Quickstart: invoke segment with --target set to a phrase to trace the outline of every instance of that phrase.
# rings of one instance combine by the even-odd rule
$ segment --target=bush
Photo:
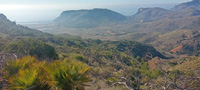
[[[2,48],[4,52],[15,53],[19,53],[25,55],[31,55],[31,56],[35,55],[39,58],[46,59],[46,58],[50,58],[57,59],[58,57],[58,56],[55,51],[55,49],[51,46],[42,41],[33,39],[24,39],[26,40],[21,40],[17,42],[11,43],[8,44],[3,46]]]
[[[170,66],[174,66],[178,64],[177,62],[170,62],[168,63]]]
[[[5,73],[5,79],[7,79],[9,84],[9,89],[14,90],[23,90],[27,89],[32,90],[53,90],[56,88],[60,90],[84,90],[85,83],[88,82],[89,82],[90,79],[87,72],[91,69],[84,64],[78,61],[68,58],[64,60],[56,60],[53,62],[39,61],[34,57],[28,56],[24,57],[15,61],[13,60],[8,61],[4,69],[6,69],[2,72]]]

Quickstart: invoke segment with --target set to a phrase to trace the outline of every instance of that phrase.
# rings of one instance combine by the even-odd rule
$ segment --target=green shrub
[[[88,82],[89,82],[90,79],[87,72],[91,69],[81,62],[68,58],[67,58],[64,60],[56,60],[52,62],[40,61],[38,61],[35,57],[27,56],[20,59],[8,61],[4,69],[6,69],[2,72],[5,73],[5,79],[7,79],[9,84],[9,89],[14,90],[23,90],[27,89],[32,90],[55,90],[55,88],[59,89],[60,90],[84,90],[85,83]]]

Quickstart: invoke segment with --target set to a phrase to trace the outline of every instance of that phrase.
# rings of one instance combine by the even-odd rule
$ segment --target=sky
[[[0,0],[0,13],[2,13],[6,15],[8,19],[12,20],[10,21],[23,22],[32,22],[47,21],[51,21],[60,15],[63,11],[70,10],[86,9],[101,8],[105,8],[113,10],[120,13],[124,15],[132,15],[136,13],[138,8],[157,7],[161,7],[166,9],[170,9],[171,8],[175,5],[179,4],[179,3],[191,1],[192,0]]]

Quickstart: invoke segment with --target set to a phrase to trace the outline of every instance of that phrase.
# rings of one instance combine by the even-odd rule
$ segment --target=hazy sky
[[[6,15],[10,20],[20,22],[39,21],[50,21],[58,17],[61,12],[67,10],[87,9],[98,8],[107,8],[118,12],[125,15],[130,15],[134,14],[137,10],[138,8],[143,7],[162,7],[168,9],[179,3],[190,1],[192,0],[0,0],[0,13],[2,13]]]

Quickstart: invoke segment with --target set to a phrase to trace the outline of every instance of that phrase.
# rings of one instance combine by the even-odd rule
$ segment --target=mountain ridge
[[[150,22],[162,20],[167,19],[172,19],[185,18],[193,16],[197,16],[200,15],[200,10],[193,7],[182,9],[178,11],[169,10],[158,7],[153,7],[155,8],[140,8],[137,13],[131,16],[125,16],[121,14],[111,10],[107,9],[102,9],[98,8],[92,9],[71,10],[69,10],[62,12],[60,16],[53,21],[56,22],[56,23],[58,27],[80,28],[91,28],[104,26],[115,25],[123,23],[128,21],[128,23],[137,23]]]
[[[0,33],[2,33],[6,35],[14,37],[12,36],[23,36],[38,37],[44,37],[43,35],[47,36],[51,36],[51,34],[45,33],[41,31],[29,28],[28,27],[16,24],[16,22],[13,22],[8,19],[7,18],[4,14],[0,14]]]
[[[114,23],[120,21],[126,20],[126,17],[123,15],[114,11],[108,9],[104,9],[94,8],[96,9],[85,10],[87,9],[79,10],[71,10],[62,12],[60,16],[53,21],[59,24],[58,25],[70,27],[78,27],[82,28],[83,27],[87,28],[94,27],[101,25],[109,24],[110,23]]]
[[[0,13],[0,18],[3,19],[7,19],[7,18],[4,14]]]
[[[200,0],[192,0],[192,1],[179,4],[180,5],[177,5],[170,10],[174,11],[177,11],[185,9],[191,7],[198,9],[200,9]]]

